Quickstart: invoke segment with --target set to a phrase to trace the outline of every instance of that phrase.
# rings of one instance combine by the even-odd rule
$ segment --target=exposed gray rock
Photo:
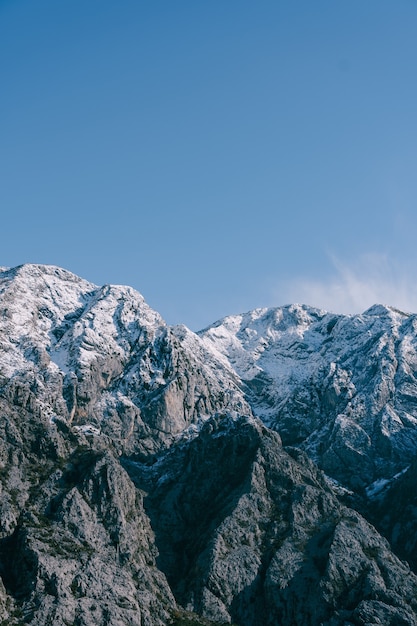
[[[42,626],[47,624],[114,625],[119,624],[149,626],[165,624],[175,603],[165,577],[156,567],[155,558],[157,554],[149,521],[143,507],[143,499],[116,458],[101,445],[91,445],[80,433],[67,436],[69,431],[60,432],[57,425],[27,411],[10,407],[2,400],[2,491],[6,497],[2,501],[1,515],[0,572],[9,600],[5,599],[4,589],[0,586],[0,610],[12,620],[13,615],[23,615],[25,623]]]
[[[389,545],[359,514],[341,505],[330,488],[308,459],[295,449],[291,455],[283,449],[278,436],[250,418],[232,419],[226,416],[219,416],[206,423],[197,439],[176,445],[148,473],[137,464],[127,464],[127,468],[138,485],[145,483],[150,492],[145,506],[151,518],[159,551],[158,566],[164,571],[179,604],[215,620],[250,626],[272,625],[368,624],[382,615],[390,623],[417,623],[417,578],[390,550]]]
[[[366,513],[378,530],[387,537],[395,552],[402,558],[407,560],[413,570],[417,572],[417,466],[415,461],[407,470],[391,481],[375,486],[375,491],[372,495],[371,500],[363,505]]]

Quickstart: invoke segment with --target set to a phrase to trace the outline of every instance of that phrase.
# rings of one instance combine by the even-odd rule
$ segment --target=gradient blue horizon
[[[0,265],[12,266],[27,262],[57,264],[97,284],[114,283],[133,285],[170,323],[184,323],[196,330],[223,316],[261,306],[279,305],[308,296],[301,284],[332,282],[335,272],[332,257],[352,267],[359,258],[392,259],[398,277],[415,275],[417,260],[414,238],[416,226],[417,166],[417,3],[413,1],[286,2],[231,0],[227,2],[109,1],[0,0],[0,208],[2,239]]]

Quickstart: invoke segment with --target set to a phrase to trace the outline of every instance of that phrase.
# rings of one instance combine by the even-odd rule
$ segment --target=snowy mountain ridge
[[[0,322],[0,376],[12,383],[23,378],[29,386],[36,388],[36,402],[53,417],[57,415],[79,426],[104,432],[119,439],[122,446],[129,445],[129,440],[144,445],[157,446],[210,414],[211,408],[206,402],[211,395],[223,396],[218,407],[242,408],[251,412],[240,391],[238,378],[225,364],[206,357],[205,348],[194,334],[184,327],[168,327],[161,317],[146,304],[142,296],[130,287],[105,285],[98,287],[62,269],[53,266],[26,265],[0,273],[0,302],[3,312]],[[141,415],[152,412],[151,424]],[[135,429],[141,431],[142,437],[132,437]],[[178,373],[178,361],[184,361],[184,367]]]
[[[40,626],[197,626],[274,626],[417,625],[417,617],[417,351],[417,316],[378,304],[359,315],[336,315],[303,304],[263,309],[226,317],[196,334],[182,325],[171,327],[130,287],[106,285],[99,287],[55,266],[28,265],[0,269],[0,624]]]
[[[26,265],[12,270],[8,270],[0,274],[0,297],[6,304],[2,324],[2,332],[9,337],[9,341],[19,348],[20,355],[24,352],[25,346],[32,338],[49,352],[52,360],[60,368],[71,368],[71,357],[89,362],[88,352],[94,344],[101,351],[106,350],[106,344],[100,338],[117,343],[120,328],[124,333],[121,343],[126,351],[138,338],[138,334],[143,328],[152,329],[165,325],[160,316],[146,305],[142,296],[129,287],[124,288],[107,285],[100,288],[60,268],[49,266]],[[69,344],[74,354],[74,343],[78,353],[77,357],[70,354],[68,349]],[[113,315],[114,321],[109,323]],[[114,343],[110,349],[116,348]]]
[[[90,427],[114,434],[115,420],[123,442],[134,427],[144,435],[156,430],[162,442],[209,417],[214,406],[208,399],[214,394],[220,403],[217,407],[252,412],[268,426],[278,431],[286,444],[300,446],[333,478],[349,488],[368,487],[377,480],[388,479],[404,469],[412,460],[417,444],[417,394],[415,387],[417,372],[417,316],[377,304],[359,315],[337,315],[304,305],[257,309],[245,314],[230,316],[195,334],[184,326],[170,327],[145,302],[142,296],[130,287],[104,285],[100,287],[54,266],[26,265],[0,273],[0,302],[3,312],[0,322],[1,346],[0,376],[10,381],[26,376],[36,387],[36,398],[51,415],[59,415],[81,427]],[[361,466],[352,478],[350,466],[360,458]],[[122,427],[119,422],[121,412],[131,416]],[[197,379],[185,393],[178,390],[186,388],[197,372]],[[51,399],[51,386],[60,391]],[[152,412],[151,423],[142,417]],[[155,445],[154,431],[149,444]]]
[[[409,464],[414,456],[417,442],[416,435],[417,316],[378,304],[359,315],[336,315],[302,305],[291,305],[274,309],[260,309],[244,315],[228,317],[199,333],[205,344],[210,344],[227,359],[243,382],[254,413],[268,425],[281,433],[284,443],[301,446],[327,473],[349,487],[359,488],[361,480],[365,486],[380,478],[392,476]],[[350,476],[352,463],[358,464],[360,457],[361,465],[354,476]]]

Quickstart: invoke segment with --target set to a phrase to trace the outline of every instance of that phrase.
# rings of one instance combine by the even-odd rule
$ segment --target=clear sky
[[[275,306],[298,301],[340,312],[360,311],[377,300],[417,312],[417,0],[95,0],[0,0],[0,266],[14,266],[28,261],[62,266],[96,283],[130,284],[171,323],[185,323],[195,331],[223,316],[262,306]]]

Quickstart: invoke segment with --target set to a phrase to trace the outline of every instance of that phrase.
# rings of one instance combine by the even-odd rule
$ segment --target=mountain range
[[[97,286],[55,266],[24,265],[0,270],[0,626],[67,626],[190,626],[205,625],[268,626],[417,625],[417,315],[379,304],[358,315],[339,315],[297,304],[229,316],[195,334],[184,326],[169,326],[130,286]]]

